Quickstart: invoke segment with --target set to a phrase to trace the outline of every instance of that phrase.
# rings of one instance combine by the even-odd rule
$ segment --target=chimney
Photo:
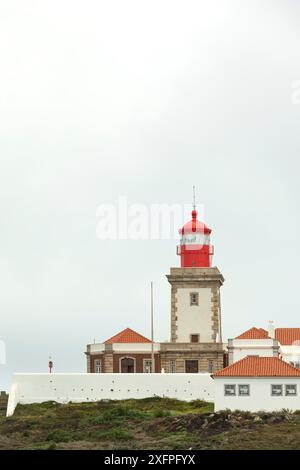
[[[268,334],[270,338],[274,338],[275,334],[274,329],[274,322],[270,320],[268,323]]]

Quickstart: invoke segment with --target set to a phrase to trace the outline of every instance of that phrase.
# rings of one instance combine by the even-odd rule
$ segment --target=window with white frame
[[[235,396],[236,394],[236,385],[232,384],[225,384],[224,387],[224,395],[227,396]]]
[[[102,371],[102,363],[100,359],[96,359],[94,362],[94,369],[95,373],[101,373]]]
[[[170,373],[176,373],[176,362],[175,360],[171,360],[170,363]]]
[[[152,373],[152,360],[150,359],[144,359],[144,373]]]
[[[274,396],[282,396],[283,392],[283,386],[280,384],[272,384],[271,387],[271,395]]]
[[[250,385],[248,384],[239,384],[238,386],[238,390],[239,396],[249,396],[250,394]]]
[[[296,396],[297,394],[297,385],[295,384],[286,384],[285,387],[285,395],[288,396]]]

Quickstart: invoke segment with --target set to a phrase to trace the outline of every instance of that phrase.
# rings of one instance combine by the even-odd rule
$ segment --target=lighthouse
[[[190,267],[201,268],[211,267],[212,263],[212,257],[214,252],[214,248],[210,243],[210,239],[211,229],[197,219],[198,214],[194,205],[191,215],[192,215],[192,219],[185,224],[179,231],[180,237],[180,244],[177,248],[177,253],[180,257],[181,261],[181,267],[184,268]]]
[[[171,267],[170,272],[166,277],[171,285],[171,342],[184,344],[193,343],[209,344],[222,342],[221,319],[221,309],[220,288],[225,280],[218,268],[212,265],[214,250],[210,238],[212,230],[199,220],[194,197],[194,201],[191,214],[191,220],[187,221],[179,231],[180,237],[180,242],[176,252],[180,257],[180,267]]]
[[[201,220],[201,215],[197,213],[194,194],[194,200],[191,206],[191,216],[178,231],[180,235],[177,250],[180,261],[177,267],[171,267],[167,278],[171,286],[171,316],[170,341],[154,343],[149,339],[128,328],[110,338],[103,343],[88,345],[86,351],[88,372],[125,373],[136,372],[140,373],[165,371],[167,373],[212,373],[224,367],[224,345],[222,341],[221,320],[221,306],[220,289],[224,281],[223,277],[218,268],[212,264],[213,249],[210,238],[212,231]],[[174,248],[174,259],[177,259]]]

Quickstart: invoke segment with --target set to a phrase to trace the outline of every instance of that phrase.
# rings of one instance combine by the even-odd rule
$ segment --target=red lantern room
[[[183,226],[179,231],[180,235],[181,235],[180,244],[177,248],[177,253],[181,258],[181,267],[195,267],[199,268],[211,267],[212,263],[212,257],[214,253],[214,247],[210,245],[210,239],[211,229],[207,227],[204,223],[197,220],[197,212],[194,205],[192,213],[192,219]]]

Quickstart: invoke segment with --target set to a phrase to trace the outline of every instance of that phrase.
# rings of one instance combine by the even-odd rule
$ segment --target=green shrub
[[[171,415],[171,412],[169,410],[165,410],[160,408],[155,408],[151,413],[153,418],[167,417]]]
[[[61,429],[56,429],[48,434],[46,438],[47,441],[53,441],[54,443],[63,442],[68,442],[72,440],[72,434],[69,432],[65,430]]]
[[[92,439],[102,440],[121,441],[133,440],[135,438],[132,432],[128,430],[124,429],[111,429],[106,431],[102,431],[90,432],[88,436]]]
[[[189,403],[192,408],[204,408],[212,405],[210,404],[212,403],[207,402],[204,400],[196,399],[198,400],[194,400]]]
[[[147,417],[147,413],[137,409],[126,406],[117,406],[112,409],[103,412],[103,413],[90,417],[89,420],[90,423],[99,424],[110,423],[108,422],[128,419],[143,419]]]

